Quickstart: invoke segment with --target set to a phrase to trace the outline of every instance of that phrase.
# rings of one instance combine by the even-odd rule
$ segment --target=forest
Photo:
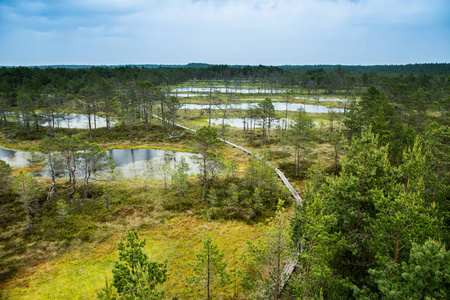
[[[239,66],[191,64],[184,66],[85,66],[1,67],[0,75],[0,299],[418,299],[446,299],[450,296],[449,208],[450,188],[450,64],[427,64],[380,66]]]

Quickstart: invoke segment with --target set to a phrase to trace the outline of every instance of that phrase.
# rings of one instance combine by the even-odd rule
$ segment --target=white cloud
[[[196,0],[126,0],[10,1],[0,5],[0,42],[5,46],[0,49],[0,64],[33,63],[37,56],[55,63],[65,63],[75,58],[84,64],[83,57],[89,57],[89,63],[108,64],[133,63],[185,63],[193,61],[217,63],[263,64],[346,63],[354,64],[414,62],[432,57],[440,61],[449,61],[447,50],[450,42],[448,38],[440,39],[435,38],[449,33],[448,20],[449,5],[443,0]],[[19,52],[14,51],[31,39],[36,47]],[[410,49],[415,46],[423,52],[411,53]],[[433,42],[433,47],[425,47],[420,43]],[[44,49],[37,54],[35,49]],[[47,45],[53,46],[45,51]],[[431,35],[436,40],[430,41]]]

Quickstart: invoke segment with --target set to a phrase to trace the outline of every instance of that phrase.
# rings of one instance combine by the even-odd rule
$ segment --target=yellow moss
[[[240,266],[242,256],[246,250],[246,240],[255,240],[259,235],[257,228],[238,221],[218,221],[208,222],[192,217],[178,217],[167,221],[166,223],[151,229],[140,232],[141,238],[147,238],[145,250],[151,260],[161,262],[168,259],[168,279],[164,285],[168,298],[175,296],[183,296],[188,298],[185,277],[189,274],[190,270],[187,264],[195,259],[195,254],[200,251],[204,239],[208,233],[225,255],[224,259],[230,270],[236,270]],[[116,246],[119,238],[124,236],[124,230],[101,243],[83,244],[68,251],[60,257],[41,264],[35,268],[27,270],[7,283],[3,288],[10,299],[94,299],[98,291],[104,286],[105,278],[110,281],[112,277],[111,271],[117,256]]]

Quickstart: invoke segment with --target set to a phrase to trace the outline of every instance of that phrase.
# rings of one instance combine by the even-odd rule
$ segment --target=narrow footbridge
[[[286,177],[282,171],[277,168],[271,163],[266,161],[267,164],[276,172],[283,183],[289,190],[293,196],[294,200],[297,205],[302,205],[303,200]],[[297,264],[297,259],[290,259],[285,265],[283,269],[283,273],[281,277],[282,281],[280,285],[280,292],[281,292],[292,274]],[[263,160],[263,158],[257,154],[248,149],[230,142],[224,139],[219,139],[223,142],[241,150],[247,154],[252,155],[261,160]],[[196,132],[196,130],[187,127],[180,124],[175,123],[174,125],[178,127],[192,132]],[[158,116],[153,114],[153,117],[169,123],[167,120],[163,120],[162,118]]]

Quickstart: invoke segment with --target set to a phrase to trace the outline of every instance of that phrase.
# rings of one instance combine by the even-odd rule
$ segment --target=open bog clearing
[[[187,264],[195,259],[195,254],[200,251],[204,238],[209,234],[221,250],[226,253],[224,259],[231,274],[241,266],[242,256],[247,249],[246,240],[255,241],[259,234],[256,226],[250,226],[238,221],[211,221],[207,222],[193,217],[178,217],[167,221],[148,230],[140,230],[141,238],[147,238],[145,251],[151,260],[161,262],[168,259],[168,279],[163,285],[167,290],[166,294],[169,299],[175,296],[188,299],[196,299],[196,295],[179,295],[180,291],[188,291],[185,278],[189,273],[190,269]],[[118,259],[117,244],[120,238],[124,236],[126,226],[122,225],[120,233],[115,233],[105,241],[100,243],[84,244],[69,250],[58,258],[30,268],[4,285],[5,291],[10,299],[94,299],[104,285],[106,279],[111,283],[114,261]]]

